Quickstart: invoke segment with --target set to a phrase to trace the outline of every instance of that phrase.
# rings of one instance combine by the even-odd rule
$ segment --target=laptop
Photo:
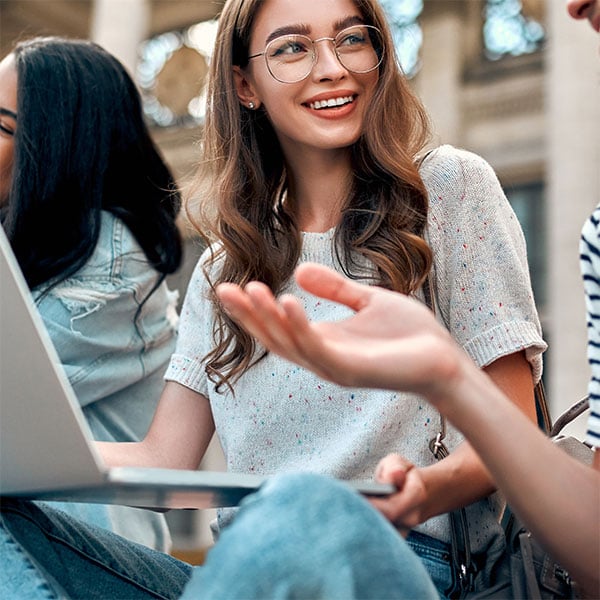
[[[95,448],[89,428],[26,284],[4,231],[0,226],[0,495],[35,499],[120,504],[151,508],[205,508],[237,506],[243,497],[258,489],[267,477],[251,474],[130,467],[108,468]],[[393,492],[393,486],[367,481],[349,481],[350,486],[367,495],[384,495]]]

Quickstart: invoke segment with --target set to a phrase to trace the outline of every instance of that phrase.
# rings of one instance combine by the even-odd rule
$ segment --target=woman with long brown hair
[[[388,25],[376,0],[228,0],[222,12],[211,70],[202,160],[188,214],[211,243],[190,281],[181,316],[178,344],[166,375],[167,383],[147,438],[138,444],[101,444],[101,449],[108,464],[196,469],[215,429],[219,435],[230,471],[266,474],[306,470],[343,479],[371,478],[380,459],[393,451],[415,466],[405,484],[389,501],[395,510],[385,515],[403,532],[411,530],[407,543],[367,504],[342,510],[347,533],[375,552],[377,540],[396,564],[420,574],[414,579],[427,582],[415,597],[432,593],[424,564],[442,596],[451,587],[453,574],[448,561],[449,531],[446,512],[467,505],[475,550],[482,558],[500,535],[496,520],[500,505],[489,475],[469,445],[451,428],[446,439],[454,452],[438,464],[428,447],[437,430],[440,416],[416,395],[337,387],[266,352],[223,311],[214,293],[217,284],[262,281],[277,295],[290,292],[300,296],[311,318],[336,321],[350,314],[348,309],[304,295],[291,276],[298,263],[319,262],[360,281],[424,298],[423,285],[429,279],[438,314],[458,342],[524,412],[534,418],[533,382],[540,378],[543,343],[531,291],[522,232],[491,168],[480,157],[445,145],[427,153],[429,135],[426,113],[398,67]],[[329,536],[333,522],[322,495],[314,496],[315,510],[306,511],[306,498],[297,498],[306,517],[294,527],[294,536],[312,521],[342,554],[340,538]],[[247,515],[261,503],[257,501],[242,509],[211,555],[213,568],[248,524]],[[370,590],[381,597],[382,589],[395,590],[396,565]],[[369,562],[368,576],[373,583],[382,560]],[[223,527],[234,515],[223,510],[218,521]],[[360,567],[352,561],[351,569],[326,574],[335,578]],[[278,523],[268,536],[285,535]],[[357,519],[372,528],[372,534],[361,530]],[[310,542],[323,566],[328,561]],[[275,593],[267,581],[262,596]],[[238,576],[229,579],[232,586],[241,582]],[[243,542],[248,549],[258,540]],[[288,564],[282,552],[278,563]]]
[[[529,279],[521,229],[491,168],[480,157],[445,145],[428,153],[429,127],[426,113],[398,67],[388,26],[380,6],[374,1],[296,2],[285,0],[229,2],[221,18],[211,73],[202,160],[194,196],[200,200],[187,211],[213,244],[201,260],[188,289],[179,342],[166,377],[205,396],[231,471],[269,473],[306,469],[346,479],[372,476],[380,457],[394,451],[419,468],[398,497],[397,511],[390,516],[401,529],[413,529],[407,540],[423,558],[442,594],[453,584],[448,560],[448,511],[465,505],[476,537],[474,547],[481,556],[500,538],[496,522],[500,505],[492,481],[472,449],[451,429],[447,435],[454,452],[439,464],[428,449],[439,425],[439,415],[416,395],[339,388],[266,352],[219,307],[213,288],[223,282],[262,281],[276,294],[297,293],[313,319],[336,320],[348,315],[347,309],[314,299],[296,286],[291,275],[299,262],[320,262],[355,279],[424,299],[422,287],[428,276],[440,317],[455,338],[525,412],[534,420],[533,381],[540,379],[542,342]],[[221,511],[221,526],[231,515]]]

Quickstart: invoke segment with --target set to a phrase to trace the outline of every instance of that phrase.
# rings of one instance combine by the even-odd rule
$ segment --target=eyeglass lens
[[[268,68],[275,79],[285,83],[293,83],[301,80],[308,76],[312,69],[317,57],[317,50],[312,40],[306,36],[298,34],[293,34],[276,38],[268,44],[265,53]],[[355,26],[342,30],[334,39],[334,47],[338,59],[346,70],[356,73],[366,73],[373,70],[379,66],[382,56],[382,46],[381,34],[376,27],[366,26]]]

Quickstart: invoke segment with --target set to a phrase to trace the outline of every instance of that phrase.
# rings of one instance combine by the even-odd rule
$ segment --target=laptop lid
[[[100,468],[100,458],[90,443],[91,435],[72,389],[67,381],[56,352],[34,303],[5,233],[0,226],[0,492],[6,493],[99,484],[104,478]]]
[[[195,508],[237,505],[244,496],[256,489],[265,479],[256,475],[145,468],[106,468],[92,441],[92,435],[24,279],[4,231],[0,226],[0,493],[38,499],[125,504],[140,506],[172,508]]]

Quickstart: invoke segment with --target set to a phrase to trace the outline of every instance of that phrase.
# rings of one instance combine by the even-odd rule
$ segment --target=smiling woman
[[[312,319],[337,321],[349,315],[351,309],[313,297],[299,288],[291,275],[299,264],[315,261],[357,280],[425,300],[424,283],[429,279],[440,317],[454,339],[529,418],[535,419],[532,383],[540,379],[543,342],[532,295],[522,232],[492,169],[481,157],[446,145],[427,152],[429,131],[427,114],[399,68],[388,23],[377,0],[227,0],[221,16],[210,70],[201,161],[187,214],[210,242],[187,288],[176,348],[165,376],[167,383],[147,437],[140,443],[98,445],[108,464],[195,469],[216,429],[224,448],[229,471],[268,474],[310,471],[343,479],[372,478],[382,456],[399,453],[407,474],[380,513],[326,478],[307,475],[278,479],[239,510],[219,513],[222,535],[204,568],[192,571],[188,595],[209,594],[210,581],[227,581],[219,597],[267,597],[278,593],[314,597],[382,597],[401,589],[400,596],[426,598],[449,595],[455,574],[448,561],[450,534],[447,511],[466,506],[477,561],[484,586],[494,565],[485,552],[498,549],[504,539],[497,522],[502,505],[488,473],[468,443],[451,427],[446,434],[451,454],[439,463],[427,449],[440,415],[416,394],[339,386],[268,353],[223,310],[214,290],[221,283],[263,282],[276,297],[288,292],[298,295]],[[109,577],[120,586],[136,565],[102,550],[100,559],[133,566],[127,573]],[[78,581],[91,579],[97,568],[85,560]],[[151,584],[162,585],[158,570],[152,569]],[[184,568],[178,584],[191,576]],[[333,519],[329,506],[344,517]],[[298,491],[305,480],[311,492]],[[412,530],[406,542],[399,533]],[[152,557],[167,569],[167,561]]]
[[[414,482],[400,493],[393,520],[402,528],[415,528],[408,542],[423,559],[442,595],[451,587],[453,574],[447,561],[449,533],[446,511],[467,505],[480,562],[485,562],[484,550],[502,542],[495,517],[501,509],[490,478],[468,444],[452,429],[449,434],[454,453],[438,465],[427,449],[438,414],[414,395],[343,389],[269,355],[223,311],[212,290],[221,282],[263,281],[275,295],[298,293],[312,318],[334,321],[348,314],[341,307],[316,300],[298,288],[290,275],[298,264],[313,260],[362,281],[423,298],[422,286],[430,271],[440,315],[456,340],[508,392],[512,400],[533,418],[533,381],[539,379],[544,345],[532,296],[521,230],[490,166],[474,154],[444,146],[426,155],[428,128],[426,113],[398,68],[390,30],[378,3],[367,1],[232,0],[221,17],[211,69],[204,143],[196,193],[201,205],[188,212],[213,244],[202,258],[188,289],[179,341],[167,378],[207,396],[230,470],[267,473],[305,468],[346,478],[371,476],[380,457],[395,451],[416,467]],[[222,526],[233,517],[228,510],[220,512]]]

